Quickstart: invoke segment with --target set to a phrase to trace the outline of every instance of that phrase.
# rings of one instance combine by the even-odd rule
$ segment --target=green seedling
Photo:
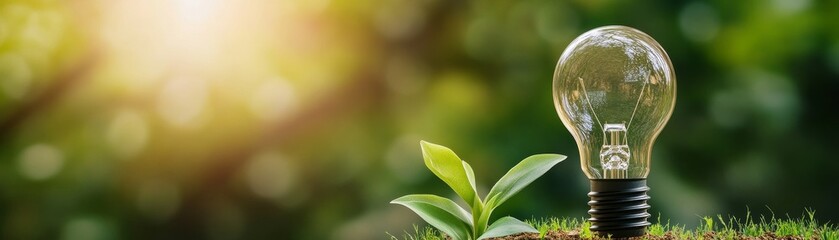
[[[512,217],[503,217],[488,226],[491,213],[499,206],[545,173],[552,167],[566,158],[566,156],[554,154],[540,154],[527,157],[505,174],[492,188],[485,198],[481,199],[478,195],[476,190],[475,175],[470,165],[466,162],[461,160],[452,150],[447,147],[427,142],[421,141],[421,147],[425,164],[432,172],[452,189],[467,203],[471,211],[467,211],[459,206],[452,200],[435,195],[425,194],[416,194],[408,195],[395,199],[391,203],[405,206],[412,210],[432,226],[456,240],[467,240],[491,238],[526,232],[539,233],[532,226]]]

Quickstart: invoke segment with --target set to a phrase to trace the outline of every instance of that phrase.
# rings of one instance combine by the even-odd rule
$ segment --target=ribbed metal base
[[[651,216],[647,211],[650,207],[646,202],[651,198],[646,194],[649,189],[646,185],[646,179],[591,179],[591,191],[588,195],[591,199],[588,204],[592,207],[589,213],[592,217],[587,220],[592,223],[590,230],[601,236],[605,236],[610,235],[614,238],[621,238],[645,235],[646,227],[651,224],[646,220]]]

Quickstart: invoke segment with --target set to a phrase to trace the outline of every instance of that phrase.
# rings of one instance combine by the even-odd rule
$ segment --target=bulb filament
[[[601,165],[604,170],[605,176],[607,178],[625,178],[628,167],[629,161],[631,155],[627,140],[627,134],[625,125],[623,123],[615,124],[610,124],[608,123],[604,125],[604,133],[605,135],[604,144],[601,149],[600,156]]]
[[[600,152],[600,159],[601,165],[604,171],[604,177],[612,179],[626,178],[631,155],[627,139],[627,129],[631,124],[642,98],[649,81],[644,82],[633,110],[628,123],[610,123],[602,124],[604,133],[604,143]],[[592,105],[591,100],[585,87],[584,80],[578,77],[586,102],[599,126],[601,123]]]

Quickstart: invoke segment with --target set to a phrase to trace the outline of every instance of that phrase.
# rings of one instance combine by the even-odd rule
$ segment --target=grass
[[[672,224],[668,221],[662,223],[660,215],[655,221],[657,222],[648,227],[646,235],[634,239],[646,239],[650,240],[663,239],[812,239],[839,240],[839,227],[829,223],[821,224],[815,220],[815,211],[807,210],[801,217],[795,218],[789,217],[779,218],[773,215],[768,217],[762,216],[756,218],[749,213],[742,219],[731,216],[701,217],[701,225],[694,229],[687,229],[684,225]],[[546,218],[526,221],[537,229],[539,233],[515,235],[497,239],[607,239],[596,236],[588,230],[590,223],[584,219],[566,218]],[[421,228],[415,225],[413,232],[406,232],[400,237],[389,235],[391,240],[438,240],[447,239],[445,235],[430,227]]]

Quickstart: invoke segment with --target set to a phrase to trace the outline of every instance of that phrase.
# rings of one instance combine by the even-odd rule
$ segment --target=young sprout
[[[461,160],[453,151],[446,147],[421,140],[421,147],[425,164],[432,172],[452,189],[469,205],[470,211],[465,210],[449,199],[434,195],[426,194],[416,194],[408,195],[395,199],[390,203],[402,205],[409,208],[431,225],[456,240],[467,240],[482,239],[505,236],[524,232],[539,233],[532,226],[512,217],[503,217],[488,225],[491,213],[504,202],[545,173],[552,167],[566,158],[566,156],[554,154],[542,154],[534,155],[524,159],[510,170],[493,186],[488,195],[481,199],[476,191],[475,175],[470,165],[466,162]]]

